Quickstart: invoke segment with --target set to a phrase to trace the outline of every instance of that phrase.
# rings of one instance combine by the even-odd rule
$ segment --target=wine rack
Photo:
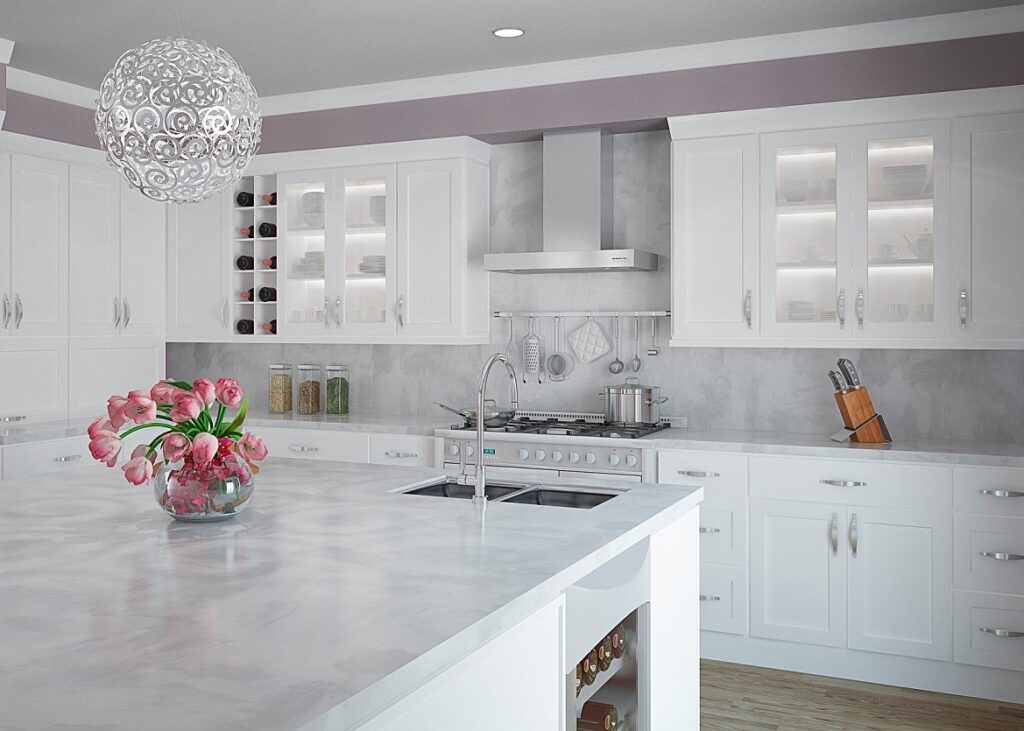
[[[600,657],[600,649],[607,638],[617,634],[621,637],[622,644],[621,651],[615,651],[604,664],[598,660],[597,672],[591,673],[593,682],[576,684],[576,671],[570,675],[570,682],[577,687],[577,693],[568,695],[570,706],[570,718],[576,718],[576,726],[570,723],[568,727],[588,731],[596,726],[580,718],[585,706],[594,703],[614,706],[619,720],[613,728],[617,731],[638,729],[638,697],[639,655],[638,650],[639,610],[635,610],[595,645],[593,653],[582,659],[577,667],[584,667],[589,658]],[[579,675],[586,677],[585,668]]]
[[[277,176],[271,175],[243,176],[236,185],[232,195],[231,226],[230,238],[231,246],[229,307],[233,334],[245,337],[273,337],[277,331],[279,281],[276,264],[278,252],[277,221]]]

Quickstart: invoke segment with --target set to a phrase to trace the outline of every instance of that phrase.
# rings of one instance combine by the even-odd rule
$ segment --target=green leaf
[[[119,439],[123,440],[128,436],[136,432],[146,428],[161,428],[166,429],[168,425],[161,423],[145,423],[147,424],[142,424],[129,429],[119,435]]]
[[[227,434],[238,431],[246,416],[249,405],[249,396],[245,395],[241,404],[235,417],[224,432]]]
[[[191,392],[193,389],[191,384],[185,381],[173,380],[168,380],[164,382],[186,391]]]

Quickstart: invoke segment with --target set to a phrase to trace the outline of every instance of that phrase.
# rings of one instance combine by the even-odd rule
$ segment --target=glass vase
[[[255,476],[251,474],[245,483],[236,474],[225,478],[198,479],[194,478],[179,479],[174,469],[163,465],[154,477],[154,496],[165,512],[176,520],[187,522],[207,522],[227,520],[242,512],[249,504],[254,488]]]

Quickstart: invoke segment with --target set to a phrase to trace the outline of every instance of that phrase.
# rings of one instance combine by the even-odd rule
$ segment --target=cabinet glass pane
[[[832,144],[780,147],[776,152],[776,321],[781,322],[836,322],[836,307],[836,147]]]
[[[345,179],[343,183],[344,207],[344,323],[383,323],[387,320],[386,304],[388,265],[386,254],[387,232],[385,216],[388,192],[385,177]]]
[[[868,285],[866,318],[870,322],[933,322],[935,318],[934,296],[933,177],[933,141],[930,137],[870,141],[868,148]]]
[[[321,180],[286,184],[284,202],[287,207],[285,240],[287,303],[285,316],[290,324],[323,323],[325,315],[326,271],[325,260],[325,182]]]

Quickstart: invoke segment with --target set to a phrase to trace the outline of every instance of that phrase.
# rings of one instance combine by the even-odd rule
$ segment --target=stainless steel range
[[[628,426],[606,422],[602,414],[534,411],[520,411],[516,418],[501,427],[486,429],[487,437],[483,455],[490,474],[506,479],[525,480],[557,476],[567,478],[603,478],[631,481],[641,481],[645,469],[643,444],[634,441],[670,427],[668,422]],[[443,458],[446,472],[456,476],[468,465],[476,464],[475,425],[458,424],[437,434],[444,437]]]

